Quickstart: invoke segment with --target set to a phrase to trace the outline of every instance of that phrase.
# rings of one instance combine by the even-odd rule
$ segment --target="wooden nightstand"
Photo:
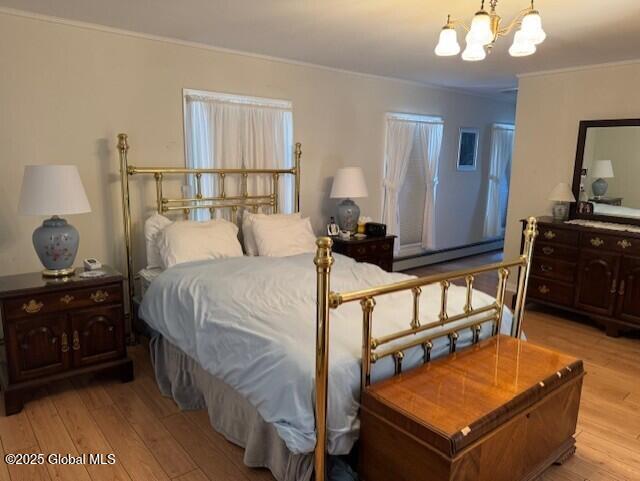
[[[346,240],[336,237],[332,237],[333,243],[333,251],[345,255],[354,259],[359,262],[366,262],[377,265],[390,273],[393,269],[393,253],[395,236],[387,236],[385,237],[369,237],[362,239],[357,239],[353,238]]]
[[[124,383],[133,379],[132,361],[127,358],[125,343],[123,298],[123,278],[118,272],[108,267],[103,267],[106,275],[98,278],[86,279],[75,276],[59,279],[44,278],[40,273],[34,273],[0,277],[0,311],[5,342],[0,348],[0,374],[5,415],[17,413],[22,409],[26,394],[43,384],[82,374],[104,371],[115,372]]]

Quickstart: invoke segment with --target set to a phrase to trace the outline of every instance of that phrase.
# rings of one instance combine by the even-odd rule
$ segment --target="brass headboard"
[[[294,175],[294,210],[298,213],[300,206],[300,161],[302,153],[300,143],[295,143],[294,166],[289,169],[205,169],[174,167],[139,167],[128,164],[129,143],[127,134],[121,133],[118,137],[118,148],[120,159],[120,168],[125,245],[127,262],[126,268],[127,272],[130,317],[133,321],[134,273],[132,251],[130,197],[129,192],[129,176],[138,175],[154,175],[156,191],[156,210],[160,213],[175,211],[182,211],[186,217],[192,210],[207,209],[213,214],[217,209],[229,209],[235,222],[239,208],[256,210],[261,207],[270,208],[274,213],[278,213],[280,200],[279,181],[281,175]],[[163,193],[163,182],[168,175],[191,175],[195,177],[196,191],[195,196],[188,198],[166,198]],[[264,195],[252,195],[248,188],[248,177],[271,175],[271,193]],[[207,197],[202,194],[202,179],[203,175],[212,175],[217,179],[219,194],[213,197]],[[227,196],[225,189],[227,177],[241,177],[241,191],[239,195]]]

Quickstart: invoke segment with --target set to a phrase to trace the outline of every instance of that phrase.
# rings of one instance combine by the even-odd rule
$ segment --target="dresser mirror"
[[[573,185],[573,194],[578,201],[572,208],[572,218],[577,218],[640,225],[640,119],[621,119],[619,120],[596,120],[580,122]]]

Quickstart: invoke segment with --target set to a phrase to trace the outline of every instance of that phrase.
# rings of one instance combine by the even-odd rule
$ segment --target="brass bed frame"
[[[455,352],[460,331],[471,330],[473,342],[478,343],[482,324],[492,323],[492,335],[499,334],[505,305],[505,298],[510,269],[519,268],[511,335],[517,338],[521,336],[525,307],[527,287],[535,238],[537,234],[536,218],[531,217],[525,229],[522,254],[515,260],[490,264],[470,269],[405,280],[400,282],[350,292],[333,292],[330,288],[331,269],[334,262],[331,249],[333,241],[327,237],[318,238],[314,262],[317,274],[317,294],[315,364],[315,413],[317,438],[314,456],[315,481],[326,481],[327,412],[329,361],[329,340],[330,312],[347,303],[359,302],[362,309],[362,345],[361,390],[370,386],[372,366],[383,358],[393,357],[396,375],[401,373],[405,350],[416,348],[422,348],[424,363],[430,362],[434,339],[449,338],[449,352]],[[128,139],[126,134],[118,134],[118,147],[120,160],[124,231],[130,308],[133,314],[134,282],[131,234],[131,218],[129,194],[129,175],[154,175],[156,190],[156,208],[159,213],[181,211],[187,216],[192,209],[230,209],[235,221],[238,209],[266,207],[278,213],[279,192],[278,188],[280,175],[293,175],[295,179],[294,211],[300,209],[300,177],[301,143],[295,145],[294,167],[287,169],[201,169],[158,167],[139,167],[128,164]],[[409,290],[413,297],[411,317],[406,329],[381,337],[373,337],[373,314],[377,297]],[[491,305],[473,308],[473,286],[476,275],[497,271],[499,278],[495,300]],[[164,197],[162,186],[166,175],[193,175],[196,180],[196,195],[192,198],[177,199]],[[433,284],[440,284],[440,312],[437,321],[421,324],[419,311],[421,288]],[[452,281],[464,280],[466,287],[466,300],[462,314],[448,316],[448,294]],[[253,195],[249,193],[247,180],[250,175],[272,175],[272,189],[269,195]],[[215,197],[203,197],[201,190],[202,175],[213,175],[217,177],[220,194]],[[229,176],[240,176],[242,180],[240,196],[226,196],[225,191],[225,179]]]

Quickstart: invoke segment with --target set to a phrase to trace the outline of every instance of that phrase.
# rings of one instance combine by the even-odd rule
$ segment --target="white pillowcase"
[[[300,219],[286,223],[278,222],[274,222],[264,218],[258,218],[253,221],[253,232],[258,250],[260,256],[281,257],[296,255],[304,253],[315,252],[316,246],[316,237],[313,231],[309,218]]]
[[[162,266],[162,260],[157,242],[157,236],[164,228],[173,223],[172,221],[163,215],[159,214],[154,214],[145,221],[144,228],[144,232],[146,248],[147,266],[148,269],[159,268]]]
[[[205,222],[185,221],[174,222],[163,229],[157,236],[157,243],[162,261],[162,267],[166,269],[175,265],[187,262],[229,257],[239,257],[243,255],[242,248],[237,237],[238,229],[236,225],[223,219],[217,219]]]
[[[243,217],[242,224],[243,242],[246,254],[250,256],[256,256],[260,254],[256,242],[253,230],[253,224],[256,219],[265,219],[271,222],[277,223],[283,226],[290,222],[294,222],[301,219],[301,213],[285,214],[272,214],[252,213],[245,210]]]

